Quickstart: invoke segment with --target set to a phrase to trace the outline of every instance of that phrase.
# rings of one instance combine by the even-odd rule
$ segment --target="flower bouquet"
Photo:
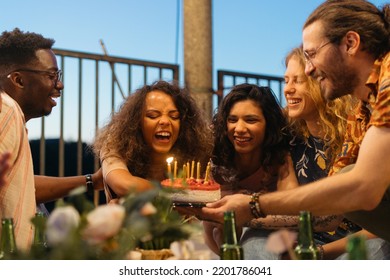
[[[195,232],[201,229],[193,223],[188,223],[181,215],[172,209],[171,201],[160,188],[157,187],[149,191],[141,193],[131,193],[121,199],[119,204],[108,204],[95,207],[91,202],[86,199],[84,188],[76,190],[65,200],[57,201],[56,206],[45,223],[35,218],[31,222],[45,232],[47,247],[43,250],[33,246],[30,252],[17,255],[23,259],[115,259],[165,259],[173,255],[170,249],[171,243],[187,240]]]

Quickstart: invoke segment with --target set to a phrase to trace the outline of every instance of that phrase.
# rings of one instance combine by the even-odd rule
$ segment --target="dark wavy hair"
[[[245,84],[237,85],[225,96],[213,118],[214,138],[214,146],[212,154],[212,173],[214,178],[219,182],[219,177],[223,181],[231,183],[238,180],[234,164],[235,150],[233,145],[228,138],[227,131],[227,119],[234,104],[241,101],[252,100],[261,108],[266,121],[265,135],[263,145],[263,154],[261,160],[261,164],[266,172],[270,173],[274,172],[277,168],[285,163],[289,148],[288,144],[289,138],[289,134],[285,132],[287,125],[287,121],[282,109],[277,101],[271,88],[258,86],[253,84]]]
[[[36,51],[42,49],[51,49],[55,41],[52,39],[45,38],[40,34],[29,32],[22,32],[20,29],[16,28],[11,32],[5,31],[0,35],[0,76],[6,76],[10,72],[18,68],[34,63],[37,59],[36,55]]]
[[[324,28],[324,36],[334,43],[340,43],[342,39],[348,31],[356,31],[360,36],[362,45],[364,50],[374,55],[375,58],[379,58],[386,54],[390,49],[390,4],[384,4],[380,10],[370,2],[362,0],[329,0],[324,2],[313,11],[304,24],[304,29],[316,21],[322,21]]]
[[[171,151],[179,161],[196,160],[207,163],[210,158],[212,147],[212,137],[211,130],[191,95],[184,89],[180,87],[175,83],[171,83],[164,81],[158,81],[150,85],[146,85],[138,89],[123,102],[118,112],[113,115],[110,122],[100,130],[94,142],[93,147],[95,153],[98,157],[101,151],[108,153],[113,153],[120,156],[126,161],[129,171],[134,175],[145,179],[150,161],[151,147],[147,145],[143,138],[142,129],[142,121],[145,104],[145,100],[148,93],[152,91],[161,91],[171,96],[180,114],[180,129],[178,138]]]

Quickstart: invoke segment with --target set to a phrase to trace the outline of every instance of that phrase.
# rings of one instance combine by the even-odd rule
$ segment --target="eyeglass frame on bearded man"
[[[333,42],[331,41],[329,41],[321,45],[313,50],[309,50],[303,51],[303,52],[305,59],[306,63],[309,63],[310,65],[314,65],[313,64],[312,60],[315,59],[315,58],[319,51],[320,50],[327,45]]]

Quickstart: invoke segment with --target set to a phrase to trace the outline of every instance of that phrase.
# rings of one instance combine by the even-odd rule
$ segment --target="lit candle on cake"
[[[171,163],[173,161],[173,157],[170,157],[166,159],[167,163],[167,169],[168,177],[170,178],[172,176]]]
[[[206,168],[205,180],[204,178],[204,183],[207,183],[208,182],[211,165],[209,161]]]
[[[187,178],[190,178],[190,164],[188,161],[186,167],[186,172]]]
[[[192,161],[191,169],[191,173],[190,177],[193,178],[194,178],[194,171],[195,165],[195,161]]]
[[[200,163],[198,160],[197,165],[197,175],[196,179],[199,180],[200,180]]]
[[[186,170],[186,164],[183,164],[182,175],[182,179],[185,180],[187,175],[185,174],[187,173]]]
[[[173,178],[176,179],[177,177],[177,160],[175,160],[174,163],[174,173]]]

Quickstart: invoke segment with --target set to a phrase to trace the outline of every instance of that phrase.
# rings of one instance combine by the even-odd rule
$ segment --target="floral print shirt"
[[[337,156],[335,163],[330,171],[329,175],[339,172],[341,168],[356,162],[360,147],[362,141],[366,132],[370,126],[385,127],[390,127],[390,51],[381,60],[376,60],[373,67],[370,75],[365,85],[372,90],[368,102],[362,101],[358,105],[356,114],[348,118],[347,130],[345,135],[343,147],[341,154]]]
[[[325,155],[324,148],[324,144],[322,139],[309,136],[308,138],[302,139],[295,137],[290,141],[290,145],[291,149],[290,151],[293,162],[296,175],[299,185],[303,185],[317,180],[323,178],[327,176],[329,163]]]
[[[291,153],[295,171],[299,184],[302,185],[318,180],[327,176],[330,164],[328,159],[326,158],[324,150],[324,144],[322,139],[309,136],[307,139],[300,139],[295,137],[290,141]],[[317,244],[325,244],[337,240],[361,229],[360,227],[346,219],[343,220],[336,230],[331,232],[314,232],[313,235]]]

